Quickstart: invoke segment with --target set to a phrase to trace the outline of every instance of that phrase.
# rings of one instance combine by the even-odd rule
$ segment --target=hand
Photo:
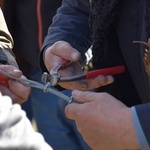
[[[140,149],[139,146],[134,127],[132,119],[131,109],[126,106],[121,102],[117,100],[117,99],[106,93],[83,92],[82,92],[74,90],[72,94],[73,98],[80,103],[72,103],[66,106],[65,112],[67,117],[71,119],[75,120],[77,127],[79,131],[83,136],[86,142],[90,145],[92,149],[97,150],[111,150],[136,149]]]
[[[44,59],[47,70],[49,70],[49,71],[55,66],[59,64],[65,65],[69,62],[71,62],[71,64],[66,67],[59,72],[62,77],[73,76],[73,75],[82,74],[83,72],[80,65],[79,66],[78,62],[80,58],[80,53],[75,49],[68,43],[64,41],[59,41],[55,43],[45,51]],[[69,89],[71,89],[86,90],[96,88],[112,83],[114,80],[112,76],[103,76],[101,75],[94,79],[83,80],[71,82],[66,82],[60,83],[58,84],[64,88]]]
[[[13,103],[17,103],[21,104],[26,101],[30,93],[31,88],[27,87],[24,86],[17,81],[15,80],[10,79],[8,82],[8,87],[4,86],[5,85],[0,84],[0,90],[3,95],[7,95],[10,96],[13,102]],[[8,72],[17,77],[21,77],[25,78],[26,77],[22,75],[22,72],[13,66],[9,65],[0,65],[0,70]]]

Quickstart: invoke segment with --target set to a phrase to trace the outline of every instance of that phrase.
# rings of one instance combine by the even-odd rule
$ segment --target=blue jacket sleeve
[[[52,24],[49,28],[47,36],[45,38],[43,45],[42,50],[40,54],[40,69],[41,67],[42,71],[46,71],[43,60],[43,51],[49,46],[50,46],[56,42],[61,40],[65,41],[69,43],[76,49],[80,51],[83,60],[85,56],[85,53],[87,50],[91,45],[91,36],[89,24],[89,9],[90,9],[88,0],[63,0],[62,5],[57,11],[56,15],[54,16]]]
[[[140,145],[141,145],[141,148],[146,149],[150,149],[150,103],[145,103],[147,104],[138,105],[134,107],[134,109],[135,111],[132,110],[132,114],[133,112],[137,115],[132,116],[134,117],[134,122],[136,119],[136,125],[135,123],[136,130]],[[139,129],[141,128],[141,133]],[[147,143],[148,144],[143,144],[143,143]],[[144,137],[145,139],[143,142]],[[138,122],[140,123],[137,123]]]

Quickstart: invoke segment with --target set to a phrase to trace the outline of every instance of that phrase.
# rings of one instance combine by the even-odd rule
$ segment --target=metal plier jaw
[[[45,83],[50,82],[51,86],[53,86],[57,85],[60,79],[60,74],[58,72],[62,67],[62,65],[58,65],[54,67],[53,67],[50,72],[50,74],[49,74],[46,72],[45,71],[42,75],[42,82]]]

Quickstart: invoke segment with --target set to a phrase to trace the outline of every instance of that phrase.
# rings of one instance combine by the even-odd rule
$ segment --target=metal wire
[[[14,76],[9,73],[8,73],[4,71],[0,70],[0,74],[1,74],[7,77],[21,82],[21,84],[27,87],[31,87],[43,90],[43,92],[49,92],[63,99],[69,103],[71,99],[70,97],[62,93],[61,92],[54,89],[50,88],[50,83],[48,84],[46,83],[45,85],[35,81],[23,78],[17,77]]]

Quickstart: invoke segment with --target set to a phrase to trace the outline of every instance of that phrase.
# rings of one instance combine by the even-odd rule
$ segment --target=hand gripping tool
[[[66,95],[50,87],[53,86],[54,86],[58,84],[58,82],[67,82],[79,80],[86,79],[94,78],[98,76],[99,75],[112,75],[122,73],[125,71],[125,67],[123,66],[119,66],[103,69],[91,71],[80,75],[77,75],[69,77],[61,77],[59,73],[57,72],[64,66],[60,65],[57,65],[51,69],[50,74],[44,72],[42,76],[42,81],[46,84],[44,84],[31,80],[19,77],[16,77],[12,75],[11,74],[4,71],[0,70],[0,83],[6,86],[8,85],[8,81],[9,79],[13,79],[19,81],[20,83],[21,84],[27,87],[30,87],[40,89],[44,91],[42,92],[49,92],[63,99],[69,103],[73,102],[74,100],[73,98]]]
[[[81,74],[73,76],[67,77],[61,77],[59,73],[59,70],[63,68],[63,65],[58,65],[54,67],[53,67],[50,72],[50,74],[49,74],[46,72],[43,73],[42,77],[42,81],[45,83],[50,82],[51,86],[55,86],[60,82],[68,82],[80,80],[84,79],[88,79],[95,78],[100,75],[104,75],[105,76],[109,75],[113,75],[117,74],[122,73],[125,71],[125,67],[123,66],[119,66],[113,67],[102,69],[91,71]]]

